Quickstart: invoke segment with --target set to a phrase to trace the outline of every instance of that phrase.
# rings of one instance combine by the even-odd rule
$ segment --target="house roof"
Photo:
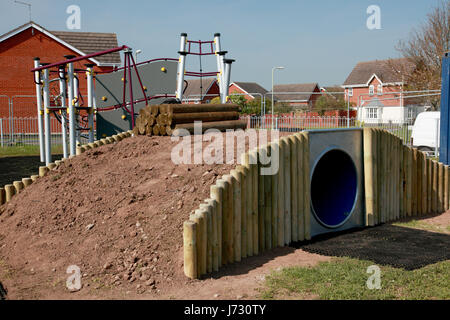
[[[316,91],[320,91],[319,88],[318,83],[307,83],[303,84],[290,84],[274,85],[274,94],[279,101],[289,101],[308,102],[312,96],[312,92]],[[282,94],[277,94],[277,92],[288,93],[292,92],[293,94]],[[299,92],[301,94],[295,94],[293,93]]]
[[[217,78],[203,78],[201,79],[192,79],[186,80],[188,84],[187,88],[184,94],[184,97],[190,100],[202,100],[213,85],[217,80],[215,79]],[[213,98],[211,95],[211,99]],[[201,99],[200,97],[201,94]]]
[[[354,68],[343,84],[344,87],[358,86],[364,85],[366,87],[375,75],[381,82],[386,84],[393,83],[401,83],[402,81],[401,70],[411,70],[413,66],[406,58],[402,58],[400,59],[378,60],[363,62],[359,62]]]
[[[258,94],[258,93],[262,95],[266,94],[268,91],[264,88],[258,84],[254,82],[233,82],[230,86],[234,84],[244,91],[249,94],[253,97],[255,96],[251,95],[252,94]]]
[[[43,33],[64,46],[72,50],[81,56],[96,52],[118,47],[117,36],[113,33],[78,32],[56,31],[49,31],[36,23],[31,21],[12,30],[0,36],[0,43],[28,29],[33,28]],[[100,66],[116,65],[120,65],[121,63],[120,53],[116,52],[108,55],[92,58],[90,60]]]

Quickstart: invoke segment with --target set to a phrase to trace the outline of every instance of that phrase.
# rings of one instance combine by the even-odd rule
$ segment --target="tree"
[[[337,110],[347,110],[348,106],[346,101],[345,100],[343,95],[336,96],[328,94],[327,94],[320,96],[315,102],[314,107],[313,105],[312,111],[318,112],[320,116],[324,115],[326,111]]]
[[[407,85],[406,90],[440,90],[441,84],[442,56],[450,50],[450,1],[444,0],[428,14],[425,23],[421,25],[418,29],[413,29],[409,38],[405,41],[400,41],[397,46],[397,50],[404,56],[409,63],[393,66],[402,76]],[[439,96],[429,97],[429,101],[436,109],[439,104]],[[408,66],[412,64],[412,68]]]

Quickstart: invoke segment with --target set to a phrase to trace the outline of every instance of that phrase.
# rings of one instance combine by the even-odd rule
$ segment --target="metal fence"
[[[247,121],[247,127],[254,129],[271,129],[278,130],[282,132],[297,132],[305,130],[342,128],[362,128],[367,127],[384,129],[394,134],[403,140],[406,145],[411,145],[411,134],[412,128],[411,123],[398,122],[380,123],[372,123],[368,124],[358,121],[354,118],[340,117],[336,116],[314,117],[305,117],[292,115],[286,116],[273,116],[275,117],[270,116],[242,116],[241,119]]]

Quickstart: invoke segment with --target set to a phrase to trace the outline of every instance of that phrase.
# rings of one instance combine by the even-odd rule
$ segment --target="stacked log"
[[[161,136],[170,135],[180,136],[189,133],[203,133],[207,130],[212,129],[216,129],[220,131],[224,131],[228,129],[246,129],[246,122],[239,120],[239,106],[231,104],[223,104],[219,105],[211,104],[187,105],[168,105],[148,106],[140,110],[139,115],[136,120],[136,125],[133,131],[135,135],[145,135],[150,136],[157,135]],[[201,132],[195,132],[195,122],[202,121],[202,128]]]

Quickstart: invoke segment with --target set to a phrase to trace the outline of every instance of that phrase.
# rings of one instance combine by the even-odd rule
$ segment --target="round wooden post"
[[[246,178],[246,185],[245,183],[246,191],[246,220],[247,218],[246,227],[246,236],[247,256],[253,256],[253,215],[252,211],[253,205],[252,206],[253,200],[252,198],[253,194],[253,184],[252,186],[253,178],[253,172],[250,159],[250,155],[251,154],[247,153],[242,156],[242,160],[243,166],[247,169]]]
[[[433,196],[432,198],[433,191],[433,164],[432,160],[428,158],[427,161],[427,212],[425,213],[429,214],[433,212],[432,209]]]
[[[221,241],[218,246],[221,248],[221,266],[230,263],[228,260],[228,244],[229,234],[228,236],[229,230],[229,218],[230,204],[228,199],[229,195],[228,191],[230,187],[229,182],[223,176],[222,179],[217,180],[216,185],[217,183],[217,195],[211,194],[212,198],[221,200],[222,208],[222,212],[221,235]]]
[[[213,270],[213,259],[214,241],[213,228],[213,224],[212,220],[213,210],[210,204],[208,203],[202,203],[204,204],[200,204],[200,209],[203,210],[204,215],[205,213],[207,230],[206,236],[207,240],[207,273],[211,273]],[[204,201],[207,202],[208,200]]]
[[[278,211],[279,187],[278,189],[279,181],[279,169],[275,174],[271,176],[271,210],[272,208],[271,217],[271,233],[272,243],[271,242],[272,249],[278,247]],[[278,166],[279,168],[280,159],[273,159],[277,153],[279,156],[279,141],[271,142],[271,157],[272,161],[278,161]]]
[[[422,203],[421,214],[423,215],[427,214],[427,183],[428,185],[427,178],[427,157],[425,153],[422,152],[420,153],[421,157],[421,173],[422,179],[421,177],[422,185],[422,194],[421,192],[422,199]]]
[[[417,172],[419,171],[417,170],[418,164],[418,149],[413,147],[412,151],[413,155],[412,168],[413,177],[412,175],[412,216],[416,216],[418,212],[418,182],[417,180],[418,176]]]
[[[13,184],[16,190],[16,194],[20,193],[24,189],[24,185],[22,181],[14,181]]]
[[[5,198],[6,202],[7,202],[11,201],[12,197],[16,194],[16,188],[11,184],[7,184],[9,185],[5,185],[4,190],[5,188]]]
[[[437,213],[438,211],[438,162],[433,160],[432,174],[433,179],[432,182],[432,213]]]
[[[298,196],[297,198],[298,192],[298,174],[297,170],[298,154],[298,149],[297,151],[298,143],[298,139],[293,135],[289,137],[291,147],[290,168],[290,178],[291,200],[291,241],[295,242],[299,241],[298,234]]]
[[[236,168],[241,174],[242,179],[241,184],[241,257],[245,259],[248,255],[247,249],[247,242],[248,236],[247,232],[248,210],[248,193],[249,181],[248,183],[249,175],[249,168],[243,165],[241,165]]]
[[[252,179],[252,235],[253,239],[252,243],[253,255],[259,254],[259,233],[258,222],[259,220],[258,195],[259,185],[258,187],[259,179],[259,174],[258,163],[257,158],[258,160],[257,150],[252,150],[249,154],[250,163]]]
[[[304,169],[303,173],[304,185],[303,183],[304,193],[304,210],[305,232],[305,240],[311,240],[310,217],[311,215],[310,198],[310,154],[309,132],[303,132],[302,134],[304,138],[303,151],[303,165]]]
[[[0,205],[2,205],[6,203],[6,195],[5,190],[4,188],[0,188]]]
[[[225,226],[227,230],[226,231],[227,238],[225,243],[226,247],[227,263],[234,263],[234,211],[235,209],[234,205],[235,199],[234,201],[235,179],[231,175],[227,175],[223,177],[228,183],[226,202],[228,202],[228,206],[227,210],[223,212],[226,216],[227,221]]]
[[[374,133],[373,129],[369,128],[365,128],[363,132],[364,160],[365,193],[366,221],[366,226],[375,226],[375,193],[376,185],[374,179],[375,178],[374,169],[375,158],[374,156],[375,152],[374,147]]]
[[[197,226],[195,222],[191,221],[187,221],[183,223],[184,256],[184,272],[186,276],[192,279],[198,278],[197,261],[197,248],[196,244],[197,230]]]
[[[42,177],[46,176],[49,171],[49,168],[45,166],[46,167],[42,166],[40,167],[39,168],[39,176]]]
[[[37,181],[39,177],[39,175],[33,175],[32,174],[31,179],[33,182],[33,183]]]
[[[443,213],[444,211],[444,165],[443,163],[439,163],[438,166],[438,213]]]
[[[23,177],[22,182],[25,188],[31,185],[33,182],[31,178],[24,178]]]
[[[423,191],[422,186],[423,186],[422,181],[422,169],[423,171],[422,164],[422,159],[421,154],[422,154],[418,149],[417,151],[417,157],[416,155],[417,161],[417,179],[416,177],[417,185],[417,215],[421,215],[422,213],[422,199],[423,199],[422,195]]]
[[[217,251],[218,267],[222,267],[222,254],[223,256],[222,249],[222,211],[223,197],[224,185],[219,185],[217,181],[215,185],[211,186],[210,191],[210,195],[212,199],[216,201],[216,206],[215,210],[216,214],[217,234]]]
[[[233,215],[234,213],[233,220],[233,227],[234,261],[240,262],[242,257],[241,248],[241,205],[242,183],[242,174],[237,170],[232,170],[231,173],[234,179],[233,184],[233,200],[234,206]]]
[[[305,241],[305,231],[304,208],[304,167],[303,163],[304,158],[303,153],[304,137],[301,133],[295,134],[297,141],[297,206],[298,208],[297,213],[298,219],[297,217],[298,223],[298,241]]]
[[[386,204],[386,167],[385,162],[386,164],[386,136],[385,131],[380,129],[379,146],[379,185],[380,183],[379,190],[380,190],[379,197],[380,223],[386,223],[386,213],[387,209]]]
[[[264,182],[264,243],[265,241],[264,247],[266,251],[272,249],[272,175],[267,174],[263,176]],[[271,153],[272,148],[270,144],[263,149],[267,154],[267,159],[270,159]],[[270,163],[266,165],[264,165],[267,171],[270,166]]]
[[[278,144],[279,146],[279,162],[278,183],[278,200],[277,198],[278,206],[278,211],[277,209],[278,217],[277,225],[278,247],[284,247],[285,243],[285,200],[284,202],[285,186],[284,180],[286,167],[284,165],[284,161],[286,150],[286,144],[283,140],[279,140]]]
[[[283,138],[284,143],[286,148],[284,154],[284,181],[285,185],[284,194],[285,226],[285,245],[289,245],[292,240],[292,230],[291,226],[292,222],[291,201],[291,141],[287,138]]]
[[[199,252],[200,258],[199,262],[200,262],[199,268],[201,273],[201,275],[205,275],[208,271],[208,248],[207,241],[208,243],[207,234],[208,229],[207,224],[207,217],[206,213],[204,209],[199,209],[195,211],[195,216],[198,221],[194,221],[199,224],[200,240],[200,247],[201,251]]]
[[[259,236],[258,241],[260,253],[265,251],[265,203],[266,201],[264,192],[265,184],[264,185],[265,180],[263,175],[261,173],[264,166],[261,161],[262,159],[262,153],[265,152],[264,147],[260,147],[258,150],[258,234]]]

